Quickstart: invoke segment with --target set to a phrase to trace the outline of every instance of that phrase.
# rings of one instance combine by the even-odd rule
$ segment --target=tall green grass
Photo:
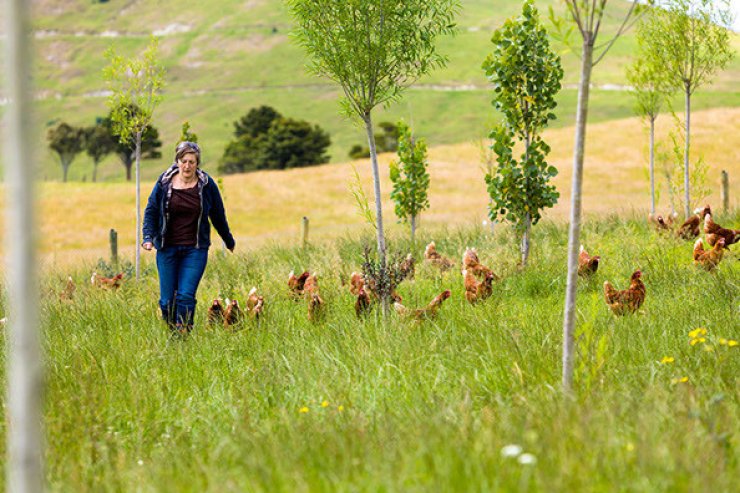
[[[421,306],[445,288],[453,292],[435,320],[417,324],[392,317],[386,326],[376,313],[361,321],[355,318],[352,297],[340,281],[360,267],[362,247],[373,239],[350,237],[304,249],[274,245],[247,255],[223,255],[215,248],[200,291],[196,328],[189,340],[170,340],[157,314],[157,280],[151,265],[142,283],[127,282],[117,294],[91,289],[87,268],[73,274],[79,288],[72,304],[56,299],[68,272],[57,272],[44,280],[43,323],[48,376],[45,411],[47,478],[51,491],[670,491],[736,491],[738,477],[740,348],[719,344],[719,338],[740,339],[737,246],[712,275],[691,265],[691,243],[657,235],[642,219],[610,217],[590,219],[583,232],[583,245],[603,260],[595,279],[579,283],[576,385],[573,399],[560,393],[562,300],[564,291],[567,232],[563,224],[543,223],[534,228],[531,264],[523,273],[516,269],[517,252],[511,232],[500,226],[495,236],[468,229],[422,232],[414,249],[402,238],[392,238],[392,248],[421,257],[424,243],[434,238],[439,251],[458,260],[466,246],[476,246],[481,260],[503,276],[490,299],[474,307],[465,302],[460,273],[439,274],[427,265],[418,265],[416,279],[400,286],[405,305]],[[236,333],[206,329],[204,307],[218,294],[242,300],[254,284],[266,296],[267,312],[259,327],[248,322]],[[601,290],[605,279],[624,289],[634,268],[643,269],[648,299],[638,314],[619,318],[608,312]],[[328,309],[326,321],[313,325],[306,320],[306,304],[289,298],[286,283],[289,270],[315,269]],[[500,453],[506,444],[517,444],[537,460],[529,466]],[[702,326],[708,330],[707,341],[692,346],[687,332]],[[740,211],[717,222],[738,225]],[[666,355],[675,358],[674,363],[660,363]]]

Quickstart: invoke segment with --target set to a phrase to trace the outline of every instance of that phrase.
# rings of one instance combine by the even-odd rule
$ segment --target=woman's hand
[[[152,250],[153,246],[153,243],[151,242],[146,242],[142,244],[142,246],[143,248],[148,251]]]

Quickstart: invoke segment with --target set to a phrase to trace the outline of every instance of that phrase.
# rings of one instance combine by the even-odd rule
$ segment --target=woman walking
[[[209,219],[229,250],[233,252],[235,241],[229,229],[221,196],[217,185],[209,175],[200,169],[201,149],[196,143],[185,141],[177,145],[174,164],[157,179],[144,212],[142,247],[146,250],[157,249],[156,260],[160,284],[160,306],[163,318],[175,334],[185,335],[192,330],[196,303],[196,291],[206,267],[210,242],[210,228]]]

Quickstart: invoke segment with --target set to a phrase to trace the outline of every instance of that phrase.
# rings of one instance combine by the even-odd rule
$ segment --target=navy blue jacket
[[[208,248],[210,244],[210,229],[209,218],[228,249],[234,249],[235,241],[230,231],[226,217],[223,202],[217,185],[208,174],[198,168],[197,172],[201,209],[201,213],[198,223],[198,232],[195,248]],[[164,241],[168,219],[168,207],[172,192],[172,178],[179,172],[178,165],[175,164],[161,175],[155,184],[147,203],[144,214],[143,227],[143,243],[152,242],[157,249],[165,248]]]

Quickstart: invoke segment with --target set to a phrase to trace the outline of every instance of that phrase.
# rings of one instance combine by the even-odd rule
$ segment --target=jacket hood
[[[176,163],[174,163],[161,175],[159,180],[162,185],[166,185],[170,183],[175,175],[179,173],[179,169]],[[205,185],[208,183],[209,179],[208,175],[203,171],[200,168],[196,169],[196,174],[201,185]]]

